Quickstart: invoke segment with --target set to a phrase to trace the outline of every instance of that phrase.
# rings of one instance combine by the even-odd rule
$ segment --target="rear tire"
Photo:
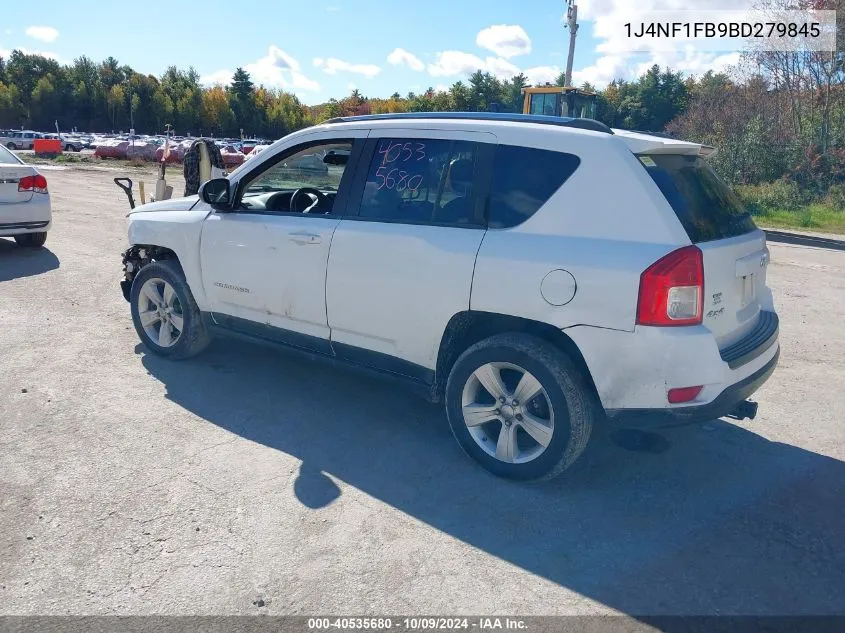
[[[577,366],[559,349],[544,340],[526,334],[512,333],[493,336],[472,346],[461,355],[451,370],[447,383],[445,403],[449,423],[454,436],[465,452],[491,473],[504,478],[527,481],[551,480],[573,464],[586,448],[594,424],[599,414],[598,402],[593,390]],[[520,403],[521,394],[537,394]],[[498,386],[500,397],[493,396]]]
[[[133,323],[140,339],[154,354],[176,360],[186,359],[201,353],[210,343],[211,337],[179,264],[171,259],[154,262],[144,267],[134,278],[130,296],[130,304]],[[162,335],[162,328],[167,330]]]
[[[34,232],[36,233],[31,233],[14,236],[14,238],[17,244],[24,247],[35,248],[43,247],[46,241],[47,236],[47,232]]]

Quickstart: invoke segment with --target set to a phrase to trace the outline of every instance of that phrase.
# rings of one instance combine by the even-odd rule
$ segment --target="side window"
[[[245,210],[304,213],[328,215],[333,213],[335,200],[352,151],[352,141],[331,141],[298,150],[269,165],[266,169],[251,177],[244,187],[240,207]]]
[[[507,145],[499,145],[494,159],[491,189],[488,205],[488,227],[498,229],[514,227],[524,222],[540,209],[577,169],[581,160],[575,155],[554,151]]]
[[[359,214],[361,218],[398,222],[458,225],[477,225],[474,210],[473,184],[478,147],[475,142],[438,139],[379,139],[368,173]]]

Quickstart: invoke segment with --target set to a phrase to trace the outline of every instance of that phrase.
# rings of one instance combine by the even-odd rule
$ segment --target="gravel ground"
[[[739,424],[717,421],[644,436],[633,447],[625,436],[599,435],[576,470],[544,486],[515,485],[487,475],[461,454],[439,409],[389,383],[248,343],[218,340],[200,359],[174,364],[146,354],[139,344],[118,285],[128,206],[107,171],[48,170],[56,220],[45,250],[27,252],[0,238],[0,614],[424,614],[845,614],[845,430],[843,426],[845,371],[845,251],[773,243],[770,276],[782,322],[780,368],[758,395],[760,413],[756,421]]]

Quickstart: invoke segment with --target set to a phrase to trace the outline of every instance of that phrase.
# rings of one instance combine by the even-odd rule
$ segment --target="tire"
[[[11,142],[7,143],[7,148],[11,150],[16,150],[18,149],[16,144],[14,142]]]
[[[163,260],[154,262],[144,267],[134,278],[130,296],[130,304],[133,323],[139,338],[156,355],[176,360],[186,359],[201,353],[208,345],[211,339],[204,320],[187,283],[181,266],[173,260]],[[140,309],[143,304],[145,314],[158,311],[146,309],[153,305],[147,294],[142,292],[148,281],[155,287],[162,288],[158,298],[166,301],[167,294],[160,282],[168,283],[175,295],[175,301],[171,301],[171,307],[175,308],[169,317],[169,326],[157,316],[158,321],[146,325],[142,322]],[[171,338],[175,337],[175,341],[169,345],[163,344],[160,335],[162,327],[167,327]],[[177,336],[175,326],[178,320],[180,316],[182,327]],[[159,335],[155,339],[148,333],[148,329]]]
[[[47,236],[47,232],[34,232],[36,233],[31,233],[14,236],[14,238],[17,244],[24,247],[36,248],[43,247],[46,241]]]
[[[470,347],[458,358],[451,371],[446,385],[445,404],[452,433],[465,452],[491,473],[504,478],[525,481],[540,481],[554,478],[575,462],[585,449],[600,409],[595,393],[579,369],[566,354],[546,341],[527,334],[511,333],[493,336]],[[489,407],[493,392],[477,388],[481,384],[475,371],[491,367],[490,363],[501,368],[497,373],[510,396],[516,396],[515,385],[520,374],[513,366],[535,377],[542,390],[535,398],[521,404],[523,408],[503,406],[498,411],[506,412],[481,425],[473,425],[472,432],[464,419],[464,404],[469,392],[481,393],[489,402],[474,406]],[[523,453],[519,446],[508,454],[515,456],[510,462],[499,459],[499,440],[507,425],[513,429],[514,445],[535,443],[536,447],[530,447]],[[537,425],[530,434],[526,431],[528,420],[543,422],[541,434]],[[539,435],[547,443],[545,447],[534,437]],[[474,396],[469,404],[476,402]],[[532,450],[540,453],[533,456]]]

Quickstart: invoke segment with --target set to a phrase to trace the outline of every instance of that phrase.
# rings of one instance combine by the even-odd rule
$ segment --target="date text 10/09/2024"
[[[778,22],[674,22],[668,23],[656,22],[627,23],[624,25],[627,37],[640,39],[651,38],[682,38],[689,39],[712,38],[728,38],[732,39],[747,38],[820,38],[822,34],[822,24],[818,22],[792,23]]]
[[[488,630],[528,630],[527,622],[519,618],[493,617],[468,618],[462,617],[451,618],[441,617],[379,618],[344,617],[337,618],[308,618],[307,626],[310,631],[316,631],[336,629],[343,630],[356,630],[387,631],[391,630],[408,631]]]

